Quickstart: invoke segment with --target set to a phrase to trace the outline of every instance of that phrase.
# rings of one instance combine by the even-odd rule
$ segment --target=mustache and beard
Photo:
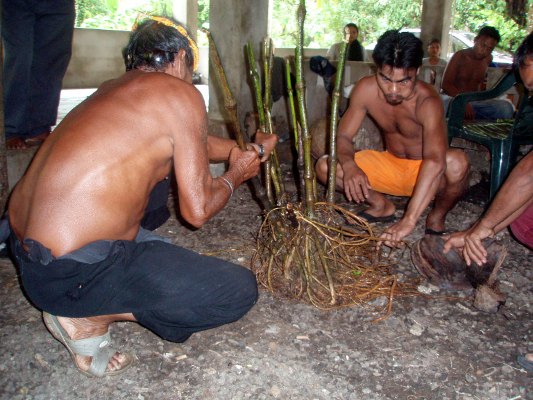
[[[400,95],[392,94],[385,94],[385,98],[388,103],[392,105],[397,105],[402,103],[405,99],[405,97]]]
[[[411,92],[406,96],[396,93],[383,93],[386,100],[390,105],[397,105],[401,104],[404,100],[409,100],[407,99],[411,98],[415,91],[416,84],[416,80],[414,81]]]

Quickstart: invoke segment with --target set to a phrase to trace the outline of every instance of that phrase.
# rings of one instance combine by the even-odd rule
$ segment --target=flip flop
[[[530,372],[533,372],[533,362],[528,360],[527,359],[525,355],[520,355],[517,357],[517,361],[519,365],[525,369]]]
[[[55,339],[56,339],[65,346],[71,355],[74,363],[80,372],[87,376],[94,377],[111,376],[120,374],[133,364],[134,358],[131,354],[126,353],[122,353],[126,358],[119,369],[111,371],[105,371],[110,360],[117,351],[110,347],[111,338],[109,332],[97,337],[76,340],[72,340],[59,322],[56,316],[43,312],[43,320],[47,328]],[[76,355],[92,357],[91,365],[87,371],[82,370],[76,362],[75,357]]]
[[[373,216],[363,211],[360,212],[356,214],[356,215],[364,220],[369,223],[386,223],[395,221],[397,219],[395,215],[393,214],[386,216],[379,217]]]

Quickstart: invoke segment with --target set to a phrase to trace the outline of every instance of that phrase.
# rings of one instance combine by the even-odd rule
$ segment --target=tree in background
[[[198,31],[196,36],[197,40],[198,46],[203,47],[208,47],[208,40],[206,35],[200,31],[201,29],[205,29],[209,30],[209,11],[210,5],[209,0],[198,0]]]
[[[376,42],[379,36],[388,29],[419,28],[421,24],[422,0],[309,0],[307,4],[307,27],[304,40],[304,47],[321,48],[329,48],[332,44],[341,40],[343,26],[350,21],[356,23],[360,29],[360,40],[364,46]],[[491,25],[496,27],[502,35],[501,47],[512,52],[526,34],[527,14],[533,4],[533,0],[455,0],[453,25],[453,29],[477,32],[483,25]],[[172,16],[172,0],[76,0],[77,12],[76,27],[108,29],[130,30],[139,11]],[[271,27],[271,35],[276,47],[295,47],[297,27],[294,17],[300,0],[270,0],[272,4]],[[198,27],[209,28],[209,0],[198,0]],[[198,34],[199,45],[206,45],[204,35]]]
[[[115,30],[130,30],[139,12],[143,12],[149,14],[171,16],[173,15],[173,0],[76,0],[76,28],[83,28],[104,29]],[[209,0],[198,0],[198,27],[209,28]],[[198,34],[199,46],[207,46],[207,40],[203,34]]]
[[[378,37],[388,29],[421,28],[422,0],[316,0],[307,2],[307,26],[316,28],[308,28],[303,42],[306,47],[327,48],[342,38],[342,29],[347,22],[355,22],[360,28],[360,40],[364,46],[376,42]],[[455,0],[453,29],[476,32],[484,25],[491,25],[496,27],[502,35],[501,47],[512,52],[526,34],[527,12],[533,4],[533,0]],[[277,47],[293,47],[295,42],[296,23],[291,19],[298,4],[298,0],[272,0],[272,20],[271,35]]]
[[[532,0],[517,0],[515,4],[522,3],[521,9],[517,8],[509,7],[510,1],[503,0],[489,1],[491,2],[476,0],[455,0],[455,17],[453,23],[453,28],[457,30],[465,30],[476,33],[482,27],[486,25],[493,26],[498,29],[501,35],[502,39],[499,46],[506,50],[513,52],[527,34],[527,12],[533,4]],[[510,12],[515,15],[510,16]]]
[[[198,0],[198,27],[200,28],[204,28],[208,29],[209,27],[209,9],[210,5],[209,0]]]
[[[76,0],[76,7],[77,14],[75,26],[79,28],[88,28],[118,30],[130,30],[139,12],[151,14],[172,16],[173,12],[173,0],[138,0],[134,1],[128,0]]]
[[[361,0],[357,1],[349,0],[319,0],[306,3],[308,24],[310,28],[305,32],[304,45],[309,47],[327,48],[342,38],[342,29],[347,22],[355,22],[360,28],[359,39],[363,44],[368,44],[376,41],[379,36],[388,29],[397,28],[420,27],[422,4],[421,0]],[[290,18],[294,14],[298,4],[298,0],[273,0],[271,20],[276,22],[271,24],[271,35],[277,47],[290,47],[294,46],[297,27],[295,22]]]
[[[104,15],[112,9],[106,0],[79,0],[75,2],[76,12],[76,16],[75,27],[81,27],[84,21],[88,19],[92,18],[96,15]]]

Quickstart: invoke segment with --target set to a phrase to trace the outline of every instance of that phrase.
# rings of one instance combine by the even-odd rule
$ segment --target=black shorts
[[[98,241],[67,255],[55,258],[48,249],[38,242],[30,239],[23,241],[29,250],[25,251],[15,235],[11,234],[10,245],[19,267],[23,287],[27,295],[37,308],[55,315],[75,318],[122,313],[132,313],[139,323],[165,339],[177,342],[185,341],[192,333],[222,325],[239,319],[255,304],[257,297],[257,286],[254,274],[246,268],[212,257],[204,256],[161,240],[154,240],[154,236],[133,241]]]

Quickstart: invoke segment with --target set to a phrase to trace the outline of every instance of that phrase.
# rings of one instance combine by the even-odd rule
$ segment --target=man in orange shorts
[[[466,155],[458,149],[448,149],[443,107],[438,94],[432,86],[417,80],[417,71],[422,63],[423,53],[422,42],[410,33],[393,30],[385,32],[380,38],[373,53],[373,58],[377,68],[377,74],[360,79],[352,91],[349,107],[339,124],[337,139],[338,165],[336,179],[337,188],[345,193],[349,201],[368,203],[369,207],[361,216],[370,221],[391,222],[394,216],[395,205],[383,195],[407,196],[411,198],[402,218],[387,228],[381,237],[385,245],[394,246],[412,232],[420,216],[434,198],[434,205],[426,220],[426,233],[442,234],[445,230],[445,217],[464,192],[469,164]],[[366,114],[370,115],[380,128],[386,145],[386,151],[380,152],[369,150],[354,152],[353,140]],[[321,182],[326,183],[328,174],[328,160],[325,156],[318,160],[316,167],[317,177]]]

